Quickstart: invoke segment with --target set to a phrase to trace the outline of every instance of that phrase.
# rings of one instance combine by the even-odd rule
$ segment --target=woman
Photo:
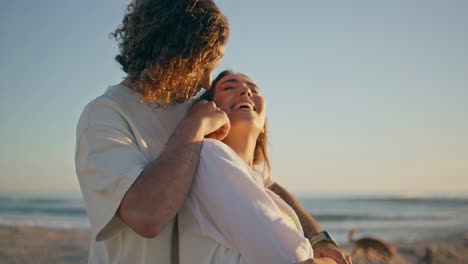
[[[269,164],[266,152],[266,128],[265,121],[266,105],[259,88],[245,75],[224,71],[214,81],[210,90],[200,98],[212,101],[229,116],[231,128],[228,134],[222,141],[207,139],[203,142],[198,168],[189,194],[179,214],[179,237],[180,263],[296,263],[307,260],[312,261],[313,251],[308,240],[303,235],[303,231],[297,215],[282,199],[267,188],[269,183]],[[333,262],[321,262],[317,258],[318,263],[335,263]]]

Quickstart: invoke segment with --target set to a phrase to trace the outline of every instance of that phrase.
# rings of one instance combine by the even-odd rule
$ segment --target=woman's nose
[[[252,97],[252,92],[250,88],[246,85],[242,85],[241,91],[241,95],[245,95],[244,94],[248,96],[248,97]]]

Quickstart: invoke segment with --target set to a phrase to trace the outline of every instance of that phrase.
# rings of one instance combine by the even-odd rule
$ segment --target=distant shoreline
[[[302,204],[320,224],[325,229],[332,233],[336,240],[341,243],[346,243],[348,239],[348,233],[351,228],[359,229],[357,237],[367,235],[377,236],[392,242],[404,242],[419,241],[448,234],[452,234],[468,230],[468,198],[440,196],[425,197],[413,195],[391,194],[379,193],[379,195],[371,195],[364,193],[354,196],[344,194],[340,196],[310,193],[306,196],[297,195]],[[24,193],[10,194],[0,193],[0,226],[6,227],[25,226],[45,228],[60,231],[90,231],[89,220],[81,194],[44,194]]]
[[[9,263],[13,261],[16,263],[85,263],[87,262],[90,233],[86,231],[70,231],[31,227],[12,227],[0,226],[0,263]],[[468,263],[468,231],[447,236],[428,239],[422,241],[407,243],[394,243],[398,250],[398,254],[391,263],[398,263],[402,264],[417,263],[419,258],[423,256],[427,248],[433,249],[436,253],[433,263]],[[352,249],[352,245],[346,244],[342,248],[349,253]],[[360,264],[358,258],[353,263]]]
[[[380,198],[384,197],[391,198],[401,198],[406,197],[410,198],[412,197],[425,199],[426,198],[453,198],[468,199],[468,190],[410,190],[388,191],[375,190],[359,191],[354,190],[350,191],[328,191],[324,192],[323,190],[310,190],[308,191],[292,191],[293,195],[304,198],[311,198],[315,199],[320,198],[328,198],[332,197],[339,198]],[[82,199],[82,193],[79,191],[48,192],[28,191],[0,191],[0,197],[5,196],[30,197],[62,197]]]

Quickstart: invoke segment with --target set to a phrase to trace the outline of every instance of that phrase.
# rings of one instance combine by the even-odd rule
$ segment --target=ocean
[[[322,228],[330,231],[338,242],[345,244],[348,240],[348,233],[351,228],[358,228],[357,238],[366,235],[376,236],[392,242],[402,241],[411,242],[456,233],[468,231],[468,197],[410,197],[398,195],[380,196],[333,195],[311,196],[300,194],[299,199],[304,206],[314,217],[318,221]],[[30,226],[68,230],[89,230],[89,225],[83,200],[80,194],[43,194],[21,193],[9,194],[0,192],[0,226]]]

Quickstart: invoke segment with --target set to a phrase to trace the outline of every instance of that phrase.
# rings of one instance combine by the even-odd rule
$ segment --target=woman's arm
[[[268,188],[282,198],[296,213],[300,221],[302,227],[304,231],[305,238],[311,239],[315,235],[321,232],[322,230],[317,222],[311,215],[300,203],[295,197],[279,184],[275,182]]]
[[[291,206],[296,213],[299,219],[304,232],[305,238],[311,239],[315,235],[321,232],[322,230],[315,219],[312,216],[300,203],[295,197],[279,184],[275,182],[268,188],[282,198],[289,206]],[[314,245],[314,255],[318,257],[328,257],[334,260],[339,264],[348,264],[352,262],[350,257],[335,245],[330,243],[324,242],[320,242]]]
[[[246,263],[267,263],[272,264],[297,263],[312,257],[312,249],[307,239],[295,229],[289,227],[283,219],[280,211],[274,202],[265,191],[262,181],[256,182],[249,167],[239,159],[235,153],[229,147],[218,141],[212,140],[204,140],[197,172],[191,190],[191,194],[207,211],[210,219],[239,253]]]

